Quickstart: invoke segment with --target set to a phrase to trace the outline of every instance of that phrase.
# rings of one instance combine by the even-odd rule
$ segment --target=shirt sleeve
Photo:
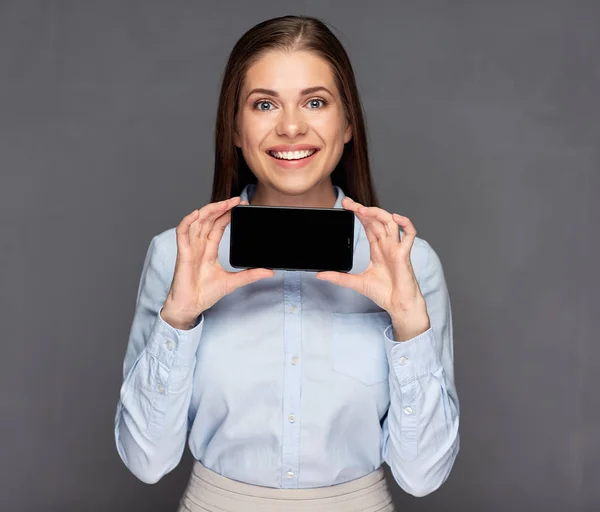
[[[406,492],[419,497],[427,495],[441,486],[448,477],[459,449],[459,404],[454,380],[453,357],[453,334],[451,305],[442,267],[439,257],[430,245],[425,241],[427,253],[424,275],[420,279],[420,288],[425,300],[431,325],[430,329],[410,340],[399,342],[393,340],[393,329],[391,325],[385,329],[384,334],[389,365],[390,407],[383,422],[382,453],[396,481]]]
[[[158,234],[152,240],[146,255],[139,284],[135,309],[123,366],[123,379],[114,424],[114,433],[117,450],[126,467],[144,483],[155,483],[163,476],[177,466],[182,456],[189,428],[188,411],[191,398],[193,377],[196,361],[196,353],[203,327],[203,315],[199,316],[195,327],[189,330],[175,329],[162,319],[160,312],[171,285],[157,241]]]

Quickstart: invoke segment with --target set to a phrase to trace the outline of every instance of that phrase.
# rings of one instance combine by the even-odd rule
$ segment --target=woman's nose
[[[290,138],[294,138],[305,133],[307,129],[307,124],[305,121],[302,113],[296,109],[284,109],[282,113],[276,129],[278,135],[285,135]]]

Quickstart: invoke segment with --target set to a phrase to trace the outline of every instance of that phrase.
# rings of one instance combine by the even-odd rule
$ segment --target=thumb
[[[234,288],[238,288],[252,283],[265,278],[269,278],[275,275],[273,270],[261,268],[254,268],[245,270],[235,273],[235,275],[231,277],[232,283]]]
[[[360,293],[361,293],[363,280],[359,275],[341,272],[329,271],[318,272],[315,276],[319,280],[327,281],[340,286],[352,289]]]

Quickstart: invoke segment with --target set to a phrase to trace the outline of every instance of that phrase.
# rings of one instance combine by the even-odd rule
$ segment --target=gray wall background
[[[0,1],[0,321],[2,328],[0,367],[0,510],[7,511],[174,511],[193,464],[188,449],[178,468],[151,487],[139,481],[121,464],[113,440],[113,423],[126,344],[144,255],[152,235],[176,225],[186,213],[208,202],[212,177],[212,135],[220,78],[231,46],[246,29],[265,18],[292,13],[311,14],[332,23],[352,58],[367,115],[374,177],[384,208],[408,215],[443,260],[454,312],[456,373],[461,407],[462,448],[449,480],[434,494],[417,500],[394,488],[398,511],[600,511],[600,400],[598,394],[599,241],[600,151],[600,1],[429,1],[363,2],[287,1],[14,1]]]

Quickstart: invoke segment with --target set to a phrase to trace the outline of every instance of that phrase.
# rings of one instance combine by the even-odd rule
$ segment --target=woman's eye
[[[274,107],[271,101],[267,100],[260,100],[254,103],[254,108],[264,112],[271,111]],[[327,104],[326,100],[316,98],[309,101],[307,105],[308,105],[310,109],[317,109],[321,108]]]
[[[309,105],[311,109],[317,109],[325,105],[325,101],[321,99],[313,99],[309,101],[308,105]]]
[[[272,110],[268,107],[272,106],[271,102],[263,100],[264,101],[259,101],[255,103],[255,108],[257,108],[262,111],[267,111]]]

